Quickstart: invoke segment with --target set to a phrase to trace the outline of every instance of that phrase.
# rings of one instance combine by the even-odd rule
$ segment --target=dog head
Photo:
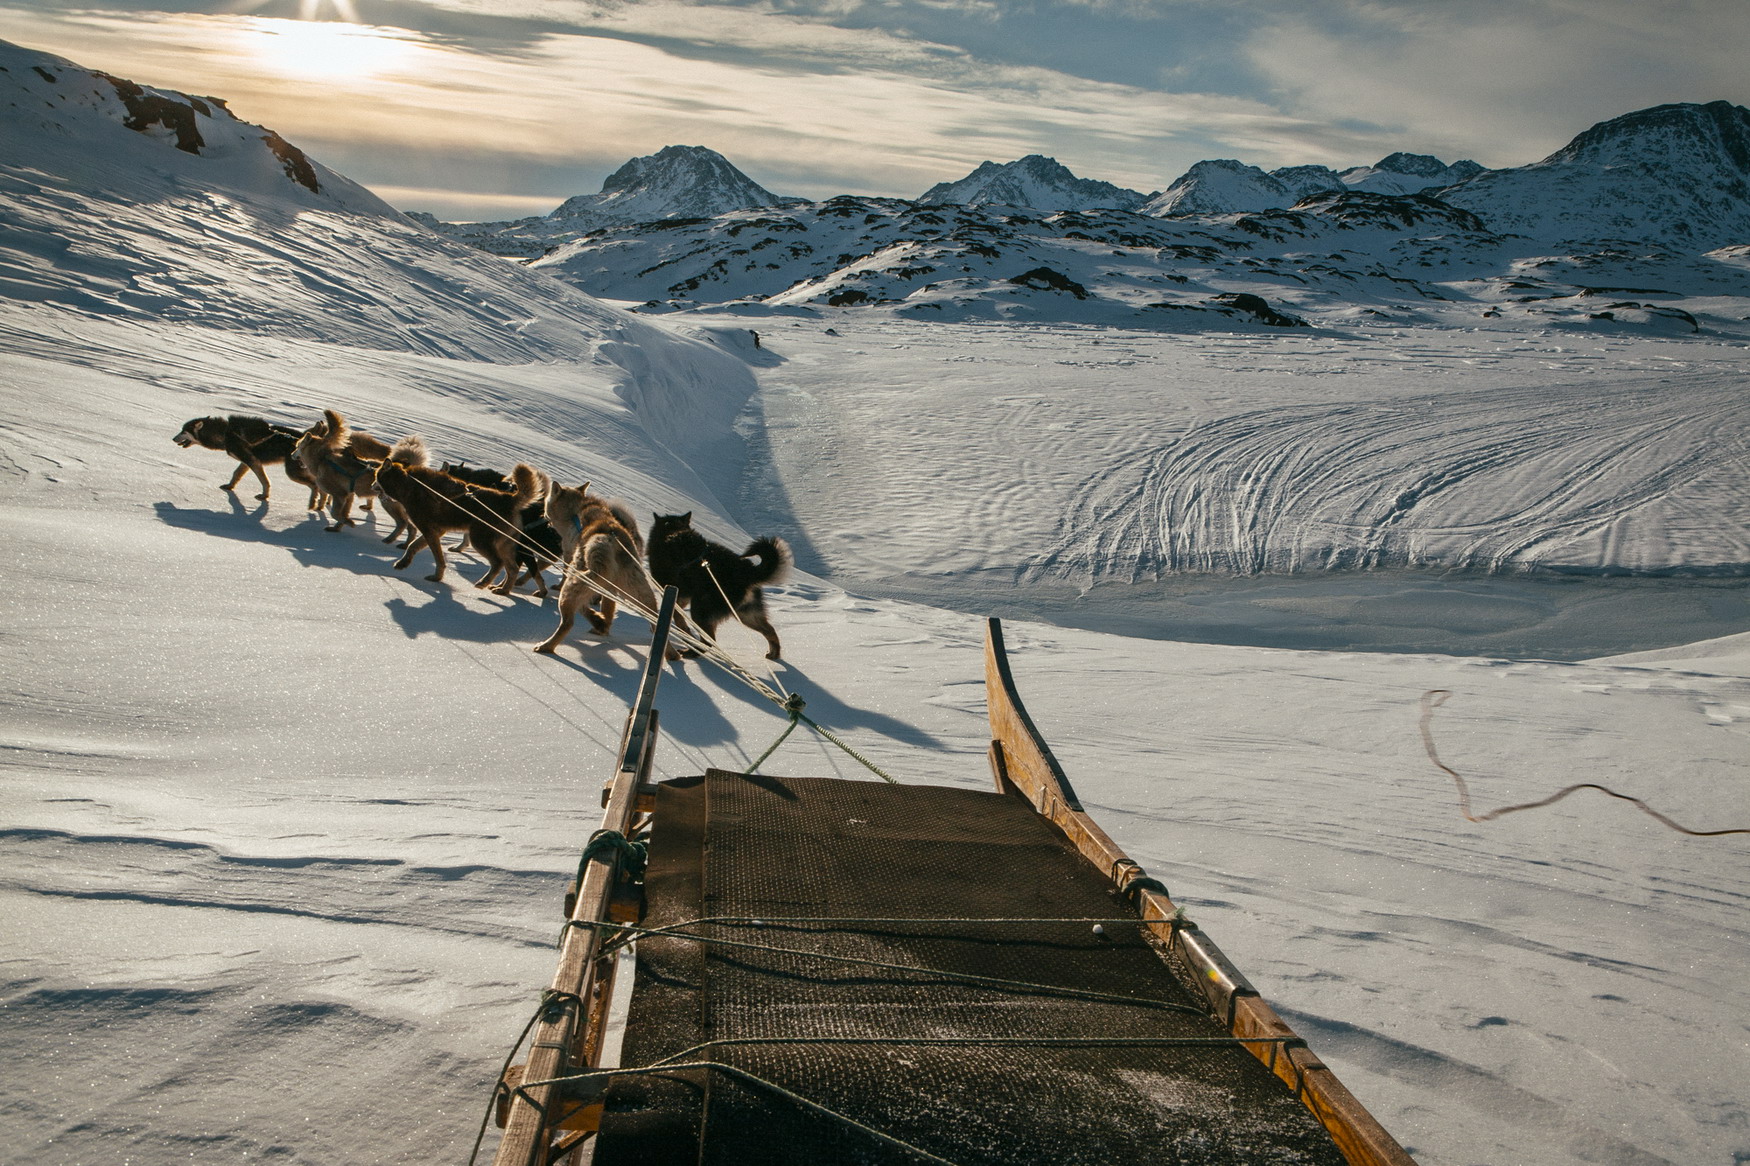
[[[653,514],[653,520],[650,530],[649,541],[653,544],[662,542],[684,532],[692,532],[691,522],[692,512],[676,515]]]
[[[174,443],[185,449],[197,444],[212,448],[219,448],[223,443],[224,419],[216,417],[204,417],[189,420],[173,438]]]
[[[555,481],[550,480],[547,485],[543,510],[545,515],[554,528],[561,531],[572,531],[580,527],[588,496],[589,483],[585,482],[575,488],[566,487]]]

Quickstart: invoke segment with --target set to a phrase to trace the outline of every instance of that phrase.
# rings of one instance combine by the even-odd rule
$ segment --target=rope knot
[[[629,840],[619,831],[608,829],[599,829],[591,835],[581,854],[578,875],[578,884],[581,885],[584,869],[591,859],[605,854],[620,858],[622,875],[634,881],[642,879],[646,866],[648,851],[648,843]]]
[[[806,703],[799,693],[792,693],[783,703],[782,707],[794,718],[799,718]]]

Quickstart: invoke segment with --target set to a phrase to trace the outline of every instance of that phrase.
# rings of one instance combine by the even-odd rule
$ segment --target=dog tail
[[[350,431],[346,418],[333,408],[326,408],[323,412],[325,427],[323,432],[319,435],[323,443],[333,449],[345,448],[350,439]]]
[[[633,543],[632,551],[641,560],[644,556],[644,542],[634,513],[630,506],[622,499],[605,499],[609,511],[630,535]]]
[[[757,574],[753,581],[755,585],[780,584],[786,579],[793,564],[793,555],[786,541],[777,537],[763,537],[753,541],[742,554],[742,558],[754,558],[758,560]]]
[[[515,506],[518,513],[544,493],[543,479],[544,475],[526,463],[517,463],[511,475]]]
[[[421,436],[414,434],[398,440],[390,450],[386,460],[404,467],[429,467],[429,452]]]

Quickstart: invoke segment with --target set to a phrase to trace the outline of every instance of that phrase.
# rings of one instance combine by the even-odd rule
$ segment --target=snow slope
[[[501,1059],[550,975],[563,888],[599,815],[596,794],[643,663],[637,618],[537,657],[553,608],[391,571],[379,524],[330,535],[287,483],[265,504],[219,491],[227,459],[168,441],[188,416],[239,411],[297,420],[333,404],[386,437],[418,429],[441,455],[501,466],[519,458],[654,509],[695,508],[709,533],[732,542],[787,509],[816,561],[850,577],[865,560],[924,565],[943,591],[979,582],[973,561],[923,555],[947,529],[991,562],[1038,543],[1025,485],[1045,483],[1033,510],[1056,508],[1074,456],[1131,441],[1147,398],[1166,423],[1290,400],[1408,402],[1399,420],[1426,417],[1432,388],[1563,399],[1580,366],[1619,381],[1666,376],[1700,401],[1743,360],[1736,346],[1676,338],[1570,346],[1517,329],[1169,336],[1103,328],[930,328],[878,315],[770,318],[671,316],[653,325],[379,214],[313,208],[298,191],[195,185],[177,158],[152,171],[82,160],[69,174],[8,152],[0,214],[0,521],[9,586],[0,592],[0,919],[0,1139],[20,1163],[463,1161]],[[1750,1155],[1743,908],[1750,889],[1742,839],[1684,839],[1618,803],[1584,796],[1483,826],[1464,822],[1417,732],[1422,693],[1453,692],[1430,726],[1441,760],[1468,775],[1479,809],[1600,780],[1699,828],[1750,824],[1750,684],[1741,637],[1617,661],[1581,662],[1166,643],[1014,621],[1008,629],[1021,691],[1094,814],[1188,909],[1425,1166],[1486,1162],[1688,1164]],[[788,656],[778,675],[822,721],[903,781],[987,783],[978,620],[947,608],[869,597],[806,574],[771,598]],[[723,674],[689,663],[664,673],[662,775],[745,764],[778,736],[783,714]],[[796,776],[867,776],[821,742],[793,737],[769,767]],[[1457,587],[1420,616],[1462,626],[1475,612]],[[756,665],[759,637],[730,628],[725,644]]]

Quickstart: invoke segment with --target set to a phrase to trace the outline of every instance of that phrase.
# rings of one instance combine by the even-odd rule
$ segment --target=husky
[[[332,523],[324,529],[333,532],[353,523],[351,508],[354,496],[363,497],[367,510],[376,492],[374,482],[377,465],[389,456],[392,447],[368,434],[352,430],[343,416],[333,409],[326,409],[322,419],[298,438],[293,452],[312,479],[313,489],[327,496]],[[406,528],[405,514],[386,506],[397,525],[384,542],[393,542]]]
[[[780,659],[781,641],[766,612],[762,587],[784,581],[793,562],[789,546],[779,537],[757,538],[739,555],[726,546],[708,540],[691,526],[691,512],[678,515],[653,515],[648,548],[649,572],[659,586],[676,586],[680,602],[688,606],[693,620],[705,638],[714,640],[717,626],[732,615],[767,639],[767,659]]]
[[[588,482],[572,489],[553,482],[545,492],[544,514],[558,534],[565,559],[565,575],[558,602],[560,622],[554,633],[534,651],[552,655],[573,627],[580,609],[598,635],[609,634],[621,597],[635,602],[654,614],[659,604],[642,564],[643,545],[635,521],[625,506],[588,493]],[[680,659],[680,650],[671,644],[664,655],[671,660]]]
[[[415,435],[398,442],[376,472],[376,487],[387,502],[394,501],[418,533],[393,567],[403,571],[421,549],[429,549],[436,563],[435,572],[425,577],[431,582],[442,582],[447,563],[441,536],[456,530],[466,530],[473,545],[486,557],[490,569],[475,585],[486,588],[502,570],[505,581],[493,590],[508,596],[517,574],[514,541],[520,531],[521,512],[540,494],[541,477],[533,467],[519,462],[511,476],[512,489],[502,490],[461,481],[429,466],[422,440]]]
[[[561,541],[557,532],[544,515],[544,502],[538,501],[523,509],[521,516],[522,529],[516,541],[515,558],[519,571],[513,587],[531,579],[535,582],[534,596],[544,598],[550,593],[543,571],[561,559],[562,553]]]
[[[300,431],[253,416],[233,415],[227,417],[213,416],[190,419],[172,439],[177,445],[185,449],[197,445],[229,454],[239,463],[230,479],[219,486],[222,491],[233,492],[246,473],[253,471],[263,487],[257,498],[264,501],[270,498],[271,488],[264,466],[284,462],[288,477],[301,484],[313,486],[308,474],[292,455]]]

